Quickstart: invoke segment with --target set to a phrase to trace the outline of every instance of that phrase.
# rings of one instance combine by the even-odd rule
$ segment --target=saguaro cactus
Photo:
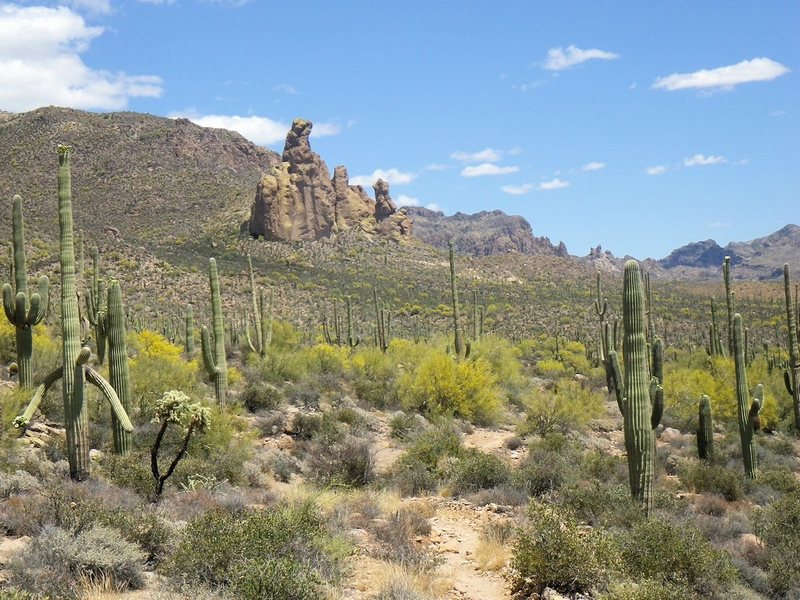
[[[264,292],[262,288],[256,292],[255,279],[251,257],[247,254],[250,281],[253,316],[256,335],[255,343],[250,335],[249,320],[245,318],[245,332],[248,345],[252,351],[258,353],[261,357],[266,356],[267,351],[271,343],[273,322],[273,294],[270,290],[269,310],[265,312],[264,299]]]
[[[733,355],[734,351],[733,344],[733,315],[735,311],[734,307],[733,292],[731,291],[730,274],[730,265],[731,257],[725,255],[723,265],[723,273],[726,297],[727,319],[728,349],[729,355]]]
[[[349,295],[345,297],[346,307],[347,329],[347,345],[351,348],[357,347],[360,342],[360,336],[355,336],[353,324],[351,302]]]
[[[451,240],[449,243],[449,254],[451,293],[453,311],[454,331],[454,349],[457,357],[468,357],[470,352],[469,342],[465,344],[460,323],[460,311],[457,290],[455,268],[455,253],[454,244]]]
[[[796,309],[796,300],[792,301],[791,285],[788,264],[784,264],[784,281],[788,336],[789,356],[789,363],[784,372],[784,379],[787,390],[792,397],[795,431],[800,436],[800,350],[798,346],[798,323]]]
[[[94,329],[98,361],[101,365],[104,361],[108,334],[106,317],[107,309],[107,303],[104,283],[100,275],[99,258],[99,252],[97,247],[93,247],[91,252],[93,268],[91,285],[86,296],[87,317],[91,325]]]
[[[195,333],[193,311],[193,307],[191,303],[188,303],[185,315],[185,334],[184,341],[185,351],[188,358],[192,358],[195,351]]]
[[[214,382],[217,401],[221,404],[225,404],[227,400],[227,366],[225,348],[225,340],[218,273],[215,258],[210,258],[209,263],[209,276],[212,304],[213,347],[207,327],[203,326],[201,332],[201,342],[204,366],[210,378]]]
[[[714,454],[713,425],[712,411],[708,395],[703,395],[699,403],[699,415],[697,434],[698,457],[712,463]]]
[[[16,194],[13,198],[12,219],[12,265],[14,288],[7,282],[3,287],[3,304],[5,313],[10,323],[15,326],[19,384],[21,388],[33,388],[32,361],[33,344],[32,339],[32,328],[41,322],[47,312],[49,296],[49,282],[46,276],[39,277],[38,292],[28,296],[26,263],[24,245],[24,226],[22,208],[22,198]]]
[[[663,357],[663,343],[657,338],[653,341],[652,354],[652,378],[648,363],[645,320],[644,293],[639,265],[635,260],[626,261],[624,272],[623,303],[623,323],[624,327],[623,356],[625,371],[623,385],[616,350],[609,350],[612,378],[617,401],[624,418],[624,433],[628,462],[631,494],[648,515],[652,505],[652,496],[655,461],[655,429],[660,422],[663,411],[662,365]]]
[[[88,413],[85,393],[85,381],[89,382],[98,387],[109,402],[122,428],[129,432],[133,431],[133,426],[114,389],[101,375],[86,365],[91,355],[91,349],[80,346],[80,330],[76,289],[75,260],[74,253],[69,148],[60,145],[59,153],[58,188],[59,208],[61,287],[61,312],[63,365],[47,375],[44,381],[37,389],[25,412],[15,420],[15,425],[24,427],[32,416],[47,391],[58,379],[62,379],[62,393],[64,409],[68,462],[72,479],[79,480],[85,479],[89,473]]]
[[[738,419],[745,473],[747,477],[753,479],[757,477],[757,462],[754,432],[758,430],[760,426],[759,416],[763,407],[763,387],[760,383],[756,388],[751,403],[745,364],[741,314],[735,313],[733,319],[734,358],[735,366],[736,389],[738,408]]]
[[[111,385],[116,392],[120,402],[126,414],[130,414],[132,406],[131,391],[127,349],[127,335],[124,309],[120,284],[116,281],[112,281],[108,291],[106,326],[109,356],[109,377]],[[115,454],[126,454],[131,448],[131,435],[121,424],[116,415],[112,412],[113,439]]]

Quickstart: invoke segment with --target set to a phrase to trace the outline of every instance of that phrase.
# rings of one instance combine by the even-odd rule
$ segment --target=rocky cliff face
[[[562,256],[568,255],[566,246],[562,243],[554,246],[547,237],[534,237],[529,223],[522,216],[508,215],[499,210],[479,212],[471,215],[459,212],[451,216],[446,216],[441,212],[419,207],[407,207],[407,212],[414,221],[414,236],[436,247],[447,247],[448,241],[453,240],[460,252],[480,256],[513,252]]]
[[[324,161],[311,150],[309,139],[313,123],[298,118],[287,135],[281,164],[273,167],[263,176],[258,184],[247,227],[250,235],[274,241],[294,241],[333,238],[339,233],[357,228],[369,234],[376,234],[400,240],[411,236],[411,221],[403,211],[399,212],[389,196],[388,184],[380,179],[375,186],[376,200],[372,200],[361,187],[349,185],[347,170],[342,166],[336,167],[332,179]]]

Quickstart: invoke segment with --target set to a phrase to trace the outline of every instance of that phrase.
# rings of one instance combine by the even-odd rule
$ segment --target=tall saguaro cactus
[[[204,366],[209,376],[214,383],[217,401],[224,405],[227,400],[227,384],[228,380],[223,319],[221,305],[219,278],[215,258],[210,258],[209,263],[209,277],[212,305],[212,323],[213,347],[207,327],[203,326],[201,332],[201,342]]]
[[[624,336],[623,340],[624,384],[620,371],[616,350],[609,350],[609,359],[612,366],[611,370],[617,401],[624,418],[624,434],[627,453],[631,494],[648,515],[652,506],[653,484],[655,464],[655,429],[660,422],[663,411],[663,343],[657,337],[652,344],[652,370],[648,366],[645,315],[645,297],[640,269],[636,261],[631,260],[626,262],[624,270],[623,299],[623,314]]]
[[[185,333],[184,344],[187,357],[191,359],[195,352],[195,333],[194,322],[193,307],[191,303],[188,303],[185,315]]]
[[[26,263],[24,245],[24,226],[22,208],[22,198],[16,194],[13,198],[12,219],[12,264],[14,288],[8,282],[3,287],[3,305],[6,316],[11,324],[15,326],[16,336],[17,360],[19,375],[20,388],[33,388],[32,361],[33,346],[32,335],[33,327],[41,322],[47,312],[49,296],[49,280],[45,275],[39,278],[38,292],[28,296]]]
[[[127,349],[127,336],[126,319],[120,285],[117,281],[112,281],[108,291],[106,324],[109,358],[109,377],[111,385],[115,391],[125,412],[129,414],[132,408],[131,391]],[[120,454],[125,454],[131,450],[131,435],[121,424],[116,415],[112,413],[113,440],[115,453]]]
[[[470,351],[469,344],[464,342],[463,335],[460,323],[460,311],[458,299],[455,269],[455,251],[454,244],[451,240],[449,243],[449,254],[451,293],[453,311],[454,331],[454,348],[456,356],[461,357],[468,356]]]
[[[701,460],[705,460],[713,463],[714,453],[713,426],[712,412],[709,398],[706,394],[701,397],[698,409],[698,422],[697,437],[698,455]]]
[[[738,419],[745,473],[747,477],[753,479],[757,477],[757,460],[754,433],[759,427],[759,416],[763,407],[763,387],[760,383],[756,388],[751,403],[745,364],[741,314],[736,313],[733,318],[734,361],[735,365],[736,391],[738,407]]]
[[[730,276],[730,267],[731,257],[725,255],[723,265],[723,273],[726,297],[727,319],[728,349],[729,355],[733,355],[734,351],[733,344],[733,316],[735,312],[733,298],[733,293],[731,289]]]
[[[784,379],[787,390],[792,397],[795,429],[796,433],[800,436],[800,350],[798,346],[798,323],[796,309],[796,299],[793,303],[791,288],[791,284],[788,264],[784,264],[784,285],[788,335],[789,355],[789,363],[784,372]]]
[[[85,479],[89,473],[88,410],[85,393],[85,385],[87,381],[98,387],[110,404],[123,430],[133,432],[133,426],[114,389],[100,374],[86,365],[92,353],[89,347],[80,347],[80,332],[74,252],[69,148],[60,145],[59,150],[58,188],[59,210],[61,286],[61,313],[63,365],[47,375],[43,383],[39,386],[24,413],[14,421],[17,426],[24,426],[33,415],[47,391],[58,379],[62,379],[62,389],[68,458],[71,478],[77,480]]]

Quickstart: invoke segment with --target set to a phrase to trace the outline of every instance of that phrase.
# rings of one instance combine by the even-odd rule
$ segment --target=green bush
[[[322,597],[319,581],[335,582],[341,577],[343,560],[350,550],[348,546],[333,536],[312,505],[306,504],[301,506],[279,506],[260,511],[240,510],[229,511],[214,509],[188,523],[173,555],[165,566],[166,572],[174,577],[221,589],[226,589],[247,595],[238,597],[301,599]],[[274,578],[260,581],[257,575],[261,572],[274,574]]]
[[[681,482],[694,492],[712,493],[720,495],[730,501],[737,501],[743,498],[745,491],[745,481],[742,473],[717,465],[709,464],[703,461],[690,460],[680,463],[678,469],[678,475]]]
[[[573,511],[580,520],[585,522],[592,526],[617,527],[627,527],[644,517],[640,507],[633,502],[628,485],[608,485],[601,481],[595,480],[591,482],[582,482],[561,488],[558,497],[559,503]]]
[[[374,479],[374,469],[375,463],[373,450],[369,441],[359,437],[349,436],[340,443],[333,444],[321,443],[316,445],[309,459],[309,468],[315,481],[324,484],[335,484],[353,487],[358,487],[366,485]]]
[[[605,396],[574,380],[561,379],[554,389],[534,389],[522,399],[526,415],[525,420],[518,428],[518,433],[523,436],[533,433],[543,436],[553,432],[567,433],[574,430],[581,431],[586,429],[590,421],[601,416],[605,410]]]
[[[436,489],[448,475],[444,465],[440,465],[445,459],[458,456],[462,450],[460,438],[451,426],[445,425],[432,428],[422,432],[415,437],[406,451],[396,462],[392,471],[392,479],[403,494],[412,495]]]
[[[503,398],[490,364],[482,359],[457,361],[443,352],[433,350],[421,360],[412,371],[404,374],[398,381],[399,394],[405,409],[418,411],[428,415],[441,416],[457,416],[479,424],[490,424],[497,420],[503,407]]]
[[[515,487],[532,496],[539,496],[575,481],[580,474],[579,467],[581,460],[581,449],[562,434],[551,434],[530,444],[528,455],[525,460],[512,474],[512,481]]]
[[[471,448],[463,451],[453,468],[452,477],[453,491],[458,494],[465,494],[496,487],[506,483],[510,478],[510,470],[507,464],[495,456]]]
[[[143,584],[142,570],[144,554],[138,546],[127,541],[114,529],[96,525],[77,533],[72,533],[58,527],[47,526],[31,541],[30,545],[13,558],[9,565],[11,585],[42,597],[65,598],[78,598],[82,595],[84,585],[102,580],[118,588],[140,588]]]
[[[243,391],[240,398],[244,406],[251,412],[255,412],[263,410],[273,410],[277,408],[282,404],[283,396],[280,389],[272,385],[264,383],[249,383]]]
[[[795,492],[775,501],[755,517],[755,530],[765,544],[770,585],[774,591],[787,597],[797,597],[800,593],[800,492]]]
[[[384,354],[379,348],[371,347],[363,347],[352,357],[350,365],[350,374],[354,390],[358,398],[370,405],[382,409],[394,406],[398,404],[396,380],[399,372],[391,354]]]
[[[638,520],[630,530],[619,535],[619,544],[625,569],[632,577],[654,580],[666,585],[674,585],[687,589],[688,594],[697,594],[703,597],[724,597],[724,593],[738,581],[738,573],[727,553],[713,548],[696,527],[686,523],[675,525],[656,518]]]
[[[566,594],[604,590],[607,586],[613,573],[619,570],[619,555],[612,537],[601,530],[582,527],[571,512],[533,500],[529,508],[527,524],[520,529],[516,539],[512,561],[512,590],[526,598],[533,594],[539,594],[547,587]]]

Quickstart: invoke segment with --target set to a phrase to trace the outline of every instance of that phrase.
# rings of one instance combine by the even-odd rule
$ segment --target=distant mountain
[[[548,237],[534,237],[530,224],[522,216],[508,215],[501,210],[483,211],[473,214],[458,212],[451,216],[445,216],[443,212],[420,207],[406,207],[407,214],[412,218],[414,237],[437,247],[447,247],[448,241],[453,240],[459,253],[483,256],[513,252],[530,255],[540,254],[545,255],[568,256],[567,249],[563,242],[553,246]]]
[[[677,276],[683,278],[693,278],[707,276],[716,276],[719,272],[725,256],[731,256],[734,277],[745,279],[770,279],[782,276],[783,263],[788,263],[793,271],[800,270],[800,227],[790,224],[767,236],[744,242],[732,242],[723,247],[713,240],[707,240],[688,244],[673,251],[665,258],[658,261],[647,261],[654,266],[667,270],[671,276]]]

